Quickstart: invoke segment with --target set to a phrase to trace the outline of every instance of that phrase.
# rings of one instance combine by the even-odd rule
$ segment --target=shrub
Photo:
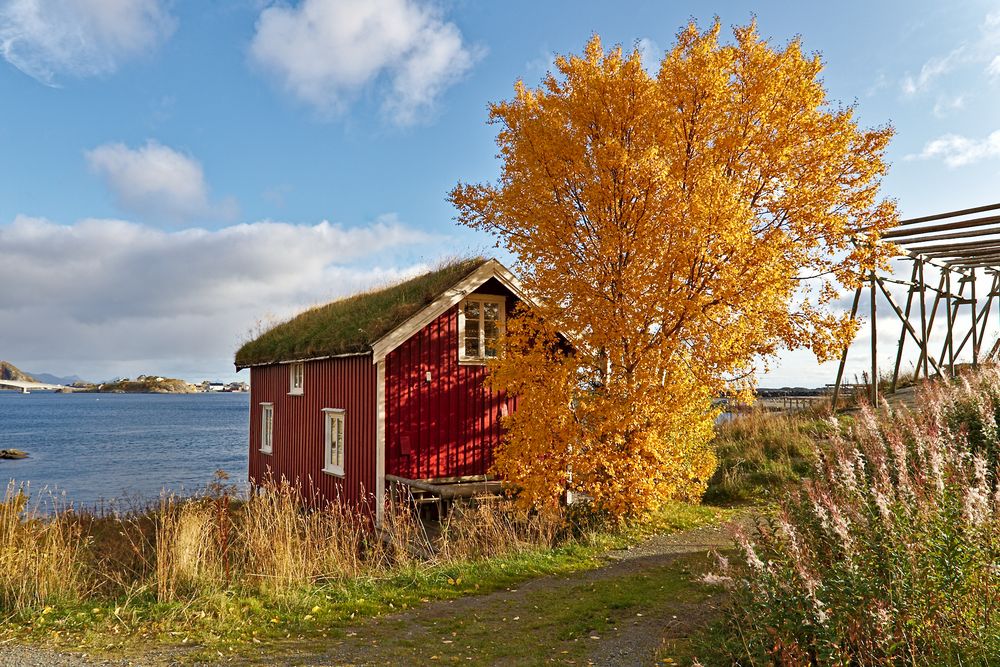
[[[934,383],[921,390],[915,411],[883,404],[879,412],[864,406],[845,436],[835,435],[817,462],[813,476],[785,498],[774,515],[740,538],[741,562],[725,569],[733,588],[722,649],[735,664],[886,665],[988,664],[1000,651],[1000,621],[996,593],[1000,579],[1000,491],[998,487],[998,403],[1000,372],[991,368],[950,383]]]

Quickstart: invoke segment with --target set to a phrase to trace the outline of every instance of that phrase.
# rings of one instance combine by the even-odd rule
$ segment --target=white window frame
[[[346,410],[337,408],[322,408],[324,424],[324,472],[341,478],[345,475],[346,443]],[[332,440],[333,432],[332,424],[339,422],[340,436],[339,463],[333,455],[334,444]]]
[[[304,362],[294,362],[289,365],[289,395],[304,395]]]
[[[500,296],[474,293],[459,302],[458,319],[458,334],[459,364],[467,364],[482,365],[495,357],[485,357],[485,349],[474,354],[468,354],[465,348],[465,326],[466,322],[465,307],[468,302],[480,302],[479,334],[478,339],[480,347],[485,348],[484,308],[482,304],[489,303],[499,304],[498,330],[501,337],[505,334],[506,297]]]
[[[260,403],[261,409],[261,438],[259,451],[264,454],[272,454],[273,450],[274,412],[273,403],[267,402]]]

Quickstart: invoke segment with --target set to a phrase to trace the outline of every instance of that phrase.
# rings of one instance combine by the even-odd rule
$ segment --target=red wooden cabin
[[[515,302],[527,299],[515,277],[497,261],[479,258],[454,263],[391,287],[354,296],[306,311],[243,346],[236,355],[236,367],[251,369],[249,461],[250,482],[262,483],[268,475],[297,483],[304,493],[324,499],[341,499],[360,505],[373,502],[379,517],[383,508],[387,474],[428,484],[487,479],[494,449],[502,435],[501,418],[516,408],[513,400],[484,386],[487,360],[497,354],[496,341]]]

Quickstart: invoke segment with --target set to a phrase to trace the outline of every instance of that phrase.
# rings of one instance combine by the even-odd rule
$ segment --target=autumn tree
[[[798,39],[778,50],[759,37],[755,24],[735,29],[731,43],[721,43],[719,22],[703,33],[693,24],[683,30],[653,76],[644,68],[639,52],[605,51],[595,35],[580,56],[560,57],[537,89],[516,83],[514,99],[490,105],[490,121],[499,125],[501,176],[494,184],[460,184],[450,193],[462,224],[491,232],[516,259],[516,269],[541,307],[511,322],[503,352],[491,371],[491,383],[521,397],[521,409],[509,418],[508,438],[496,457],[496,470],[521,489],[522,501],[541,506],[555,502],[565,488],[589,493],[598,505],[618,515],[638,514],[670,498],[699,498],[716,464],[710,445],[716,413],[712,396],[752,390],[755,373],[781,349],[809,348],[825,361],[854,336],[854,324],[832,307],[841,289],[855,287],[863,272],[885,262],[885,251],[873,243],[895,218],[895,206],[878,195],[891,128],[860,129],[851,108],[831,105],[820,80],[821,59],[804,54]],[[560,335],[572,342],[572,354],[560,349]]]

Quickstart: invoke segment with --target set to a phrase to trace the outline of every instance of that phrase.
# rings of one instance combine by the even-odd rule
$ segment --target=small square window
[[[324,418],[324,446],[325,458],[324,471],[330,474],[344,476],[345,442],[345,411],[341,409],[325,408],[323,412]]]
[[[289,394],[294,395],[302,395],[304,392],[304,364],[301,362],[290,364],[290,385]]]
[[[269,403],[261,403],[261,430],[260,453],[271,454],[273,446],[273,404]]]
[[[464,299],[459,308],[459,361],[467,363],[481,363],[497,357],[499,349],[499,340],[504,331],[505,319],[505,297],[474,294]]]

